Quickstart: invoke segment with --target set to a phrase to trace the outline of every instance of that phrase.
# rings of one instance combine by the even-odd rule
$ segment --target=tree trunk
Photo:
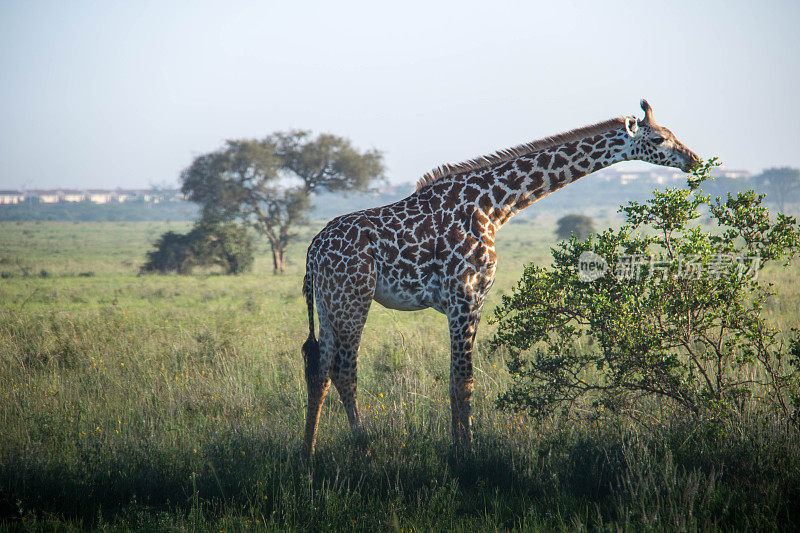
[[[281,274],[284,272],[285,260],[285,249],[278,244],[271,244],[273,258],[274,274]]]

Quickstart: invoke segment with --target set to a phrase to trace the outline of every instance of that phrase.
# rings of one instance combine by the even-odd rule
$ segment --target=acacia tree
[[[277,132],[261,140],[229,140],[223,149],[197,157],[182,174],[182,190],[190,200],[201,204],[205,216],[221,219],[238,219],[250,225],[266,236],[271,246],[275,274],[284,272],[286,248],[295,235],[294,229],[305,221],[310,205],[310,195],[323,190],[331,192],[354,190],[364,191],[383,176],[382,154],[376,150],[358,151],[348,139],[324,133],[312,138],[308,131],[293,130],[288,132]]]

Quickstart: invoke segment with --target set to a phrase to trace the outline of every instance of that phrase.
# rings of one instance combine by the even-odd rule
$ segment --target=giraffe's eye
[[[654,144],[658,145],[662,144],[665,140],[666,139],[660,136],[655,136],[657,137],[653,137],[651,140]]]

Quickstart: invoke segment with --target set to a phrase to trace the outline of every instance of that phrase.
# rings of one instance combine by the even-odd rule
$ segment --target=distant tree
[[[221,150],[199,156],[181,175],[182,190],[190,200],[201,205],[205,216],[213,219],[240,220],[250,225],[268,238],[272,249],[274,272],[280,273],[284,271],[286,247],[295,236],[294,229],[306,220],[311,194],[323,190],[332,191],[367,190],[372,183],[382,178],[384,170],[381,153],[376,150],[358,151],[347,139],[329,134],[322,134],[312,139],[308,131],[295,130],[287,132],[278,132],[260,140],[229,140]]]
[[[557,220],[557,226],[556,233],[559,239],[566,240],[570,238],[573,233],[579,240],[583,240],[595,231],[592,218],[584,215],[576,214],[569,214]]]
[[[164,234],[156,241],[154,250],[148,252],[146,262],[140,269],[142,273],[164,273],[175,272],[181,274],[190,274],[194,266],[207,266],[216,265],[221,266],[226,274],[240,274],[250,269],[253,263],[253,241],[245,226],[229,221],[215,221],[208,218],[201,218],[188,233],[182,234],[170,231]]]
[[[782,213],[785,207],[785,203],[797,201],[800,194],[800,169],[789,167],[773,167],[765,170],[760,174],[754,177],[753,181],[759,191],[766,193],[768,200],[776,205]]]

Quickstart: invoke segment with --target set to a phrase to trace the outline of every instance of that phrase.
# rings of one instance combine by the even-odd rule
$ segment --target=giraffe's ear
[[[634,137],[639,129],[638,121],[633,117],[627,116],[629,117],[625,117],[625,127],[626,131],[630,137]]]

